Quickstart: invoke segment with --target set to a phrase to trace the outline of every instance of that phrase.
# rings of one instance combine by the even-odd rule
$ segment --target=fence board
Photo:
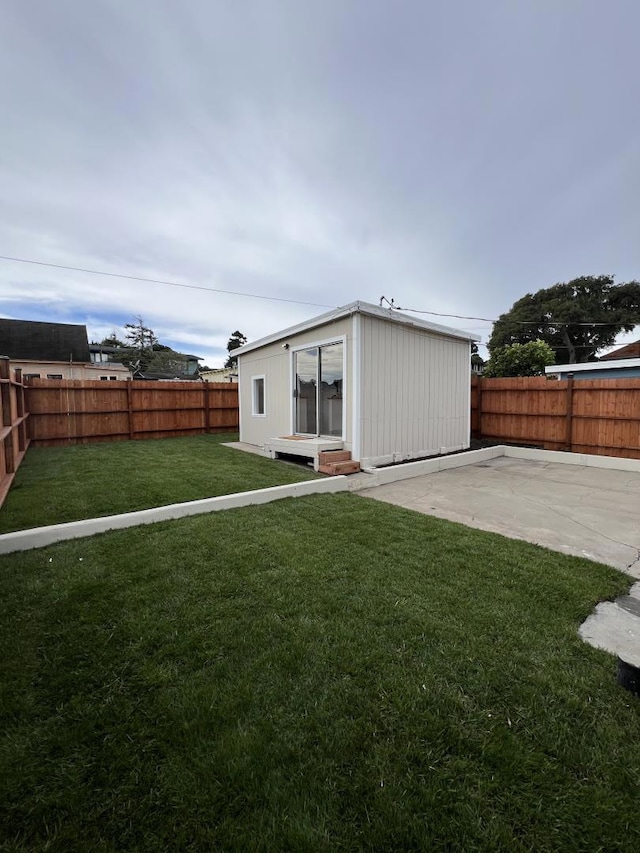
[[[5,357],[0,357],[0,507],[4,501],[29,444],[27,425],[29,415],[28,404],[25,398],[25,390],[20,369],[12,370],[9,359]]]
[[[582,453],[640,458],[640,378],[621,379],[557,380],[541,377],[486,379],[472,377],[472,433],[474,437],[537,445],[546,449],[569,450]]]
[[[230,432],[238,430],[238,392],[236,384],[226,383],[139,381],[104,382],[100,381],[30,379],[27,390],[31,412],[31,439],[36,446],[45,446],[143,438],[156,438],[220,432]]]
[[[36,446],[145,438],[155,438],[238,430],[238,390],[235,384],[225,383],[121,381],[117,382],[44,380],[29,380],[27,389],[31,439]],[[471,380],[472,434],[477,437],[578,452],[640,458],[640,379],[573,380],[551,380],[544,377],[483,379],[473,376]],[[0,446],[0,472],[7,456],[20,451]]]

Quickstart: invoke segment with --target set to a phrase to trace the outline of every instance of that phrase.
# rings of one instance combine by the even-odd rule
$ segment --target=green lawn
[[[222,442],[237,441],[236,433],[167,439],[88,444],[63,447],[30,448],[17,474],[8,496],[0,511],[0,534],[16,530],[132,511],[169,504],[298,482],[318,476],[309,468],[271,460],[222,446]]]
[[[428,850],[583,851],[640,849],[640,702],[615,684],[615,659],[580,642],[575,630],[600,598],[619,595],[631,581],[613,569],[348,494],[297,499],[121,531],[0,558],[1,608],[0,849],[15,851],[286,851]]]

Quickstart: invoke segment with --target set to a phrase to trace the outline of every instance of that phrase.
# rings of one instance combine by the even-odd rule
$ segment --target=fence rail
[[[2,391],[2,424],[0,436],[0,505],[30,441],[40,446],[178,436],[238,430],[238,386],[230,383],[137,381],[22,380],[18,370],[12,379],[8,359],[0,359],[0,387]],[[640,458],[640,378],[590,380],[549,380],[544,377],[489,379],[471,377],[471,420],[473,437],[586,453]]]
[[[618,379],[554,380],[539,377],[489,379],[471,377],[472,433],[473,437],[497,439],[513,443],[538,445],[546,449],[561,450],[592,454],[640,458],[640,378]]]
[[[9,359],[0,356],[0,392],[2,416],[2,424],[0,428],[0,507],[4,501],[19,465],[23,458],[29,443],[27,428],[29,414],[25,398],[25,390],[20,369],[15,369],[12,374]]]
[[[171,437],[198,434],[236,431],[238,427],[238,396],[237,385],[229,383],[142,381],[94,381],[29,379],[27,391],[29,400],[31,441],[36,446],[47,446],[133,439]]]

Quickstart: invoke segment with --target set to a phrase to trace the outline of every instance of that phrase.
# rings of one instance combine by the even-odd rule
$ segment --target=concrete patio
[[[365,489],[359,494],[510,537],[521,539],[566,553],[607,563],[640,579],[640,472],[501,456],[465,466]]]

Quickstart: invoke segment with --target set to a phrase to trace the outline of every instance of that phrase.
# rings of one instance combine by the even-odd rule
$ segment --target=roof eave
[[[365,314],[381,319],[389,320],[411,326],[421,330],[472,342],[480,342],[480,336],[439,324],[418,320],[394,309],[381,308],[362,301],[356,301],[313,318],[239,347],[232,352],[234,357],[241,356],[252,351],[312,329],[357,313]]]

